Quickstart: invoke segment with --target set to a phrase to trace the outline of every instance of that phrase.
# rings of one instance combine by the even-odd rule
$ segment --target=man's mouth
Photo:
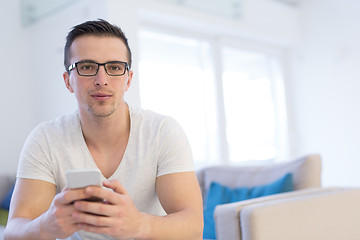
[[[91,96],[92,97],[99,100],[104,100],[108,99],[112,97],[112,94],[104,93],[95,93],[91,94]]]

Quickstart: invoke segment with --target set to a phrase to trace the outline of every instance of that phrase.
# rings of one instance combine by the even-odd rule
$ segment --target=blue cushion
[[[293,191],[293,184],[292,175],[293,174],[289,173],[275,181],[269,184],[254,187],[250,188],[243,187],[239,188],[230,188],[222,185],[216,182],[211,183],[205,203],[204,212],[204,227],[203,238],[208,239],[216,239],[214,218],[213,217],[214,210],[217,205],[222,204],[230,203],[244,200],[284,192]]]
[[[10,202],[14,188],[14,184],[8,191],[6,195],[2,200],[0,206],[0,207],[4,209],[9,210]]]

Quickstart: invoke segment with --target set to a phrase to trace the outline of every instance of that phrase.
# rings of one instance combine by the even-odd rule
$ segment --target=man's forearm
[[[175,240],[178,239],[199,240],[202,240],[203,226],[203,218],[201,214],[198,214],[192,210],[189,209],[167,215],[162,217],[150,215],[144,213],[144,218],[143,225],[140,230],[142,236],[136,239],[156,240],[169,239]]]
[[[42,229],[41,218],[41,217],[38,218],[33,220],[25,218],[15,218],[8,222],[4,234],[4,240],[15,240],[22,239],[33,240],[31,239],[38,240],[51,240],[56,238],[52,237]]]

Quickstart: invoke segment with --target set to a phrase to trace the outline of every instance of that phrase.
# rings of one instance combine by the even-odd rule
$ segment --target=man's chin
[[[115,109],[114,108],[110,109],[106,109],[102,108],[103,109],[98,109],[90,107],[88,109],[91,115],[97,118],[105,118],[111,116],[115,111]]]

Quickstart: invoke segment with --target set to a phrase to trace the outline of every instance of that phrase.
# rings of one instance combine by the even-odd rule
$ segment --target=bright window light
[[[276,158],[275,131],[275,118],[274,105],[271,87],[271,69],[270,67],[271,57],[263,53],[232,48],[225,48],[222,50],[224,63],[223,68],[223,83],[226,123],[226,130],[229,147],[229,155],[230,161],[261,160],[266,160]]]
[[[218,51],[214,51],[214,43],[209,41],[192,37],[186,37],[145,30],[139,32],[140,59],[139,68],[140,94],[142,107],[173,117],[180,123],[187,135],[192,148],[196,166],[200,167],[208,165],[226,163],[237,163],[252,160],[268,160],[277,158],[282,152],[286,151],[286,144],[282,144],[286,139],[286,122],[282,94],[283,90],[278,83],[282,81],[281,70],[281,62],[279,56],[260,51],[246,50],[239,47],[233,47],[217,45]]]
[[[216,162],[218,159],[216,124],[216,118],[214,106],[214,84],[213,69],[211,65],[210,51],[209,44],[205,41],[145,31],[140,31],[140,61],[139,70],[141,103],[143,108],[147,108],[173,117],[180,123],[187,135],[192,148],[195,161],[200,164],[202,163]]]

